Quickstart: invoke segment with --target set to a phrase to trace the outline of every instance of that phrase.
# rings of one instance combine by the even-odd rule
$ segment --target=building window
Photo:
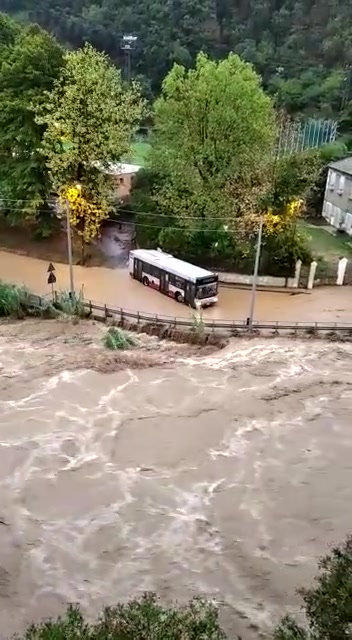
[[[345,183],[345,176],[341,175],[340,174],[339,179],[337,186],[337,190],[339,195],[342,195],[344,191]]]
[[[125,178],[121,177],[119,179],[119,184],[122,185],[124,184],[124,179]]]
[[[334,190],[336,181],[336,174],[334,171],[330,170],[329,173],[329,188],[330,190]]]
[[[340,224],[341,213],[341,209],[339,207],[335,206],[334,207],[333,225],[335,228],[339,228]]]

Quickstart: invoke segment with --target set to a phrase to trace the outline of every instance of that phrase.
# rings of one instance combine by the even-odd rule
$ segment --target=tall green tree
[[[103,53],[99,53],[87,44],[83,49],[65,54],[62,72],[52,91],[48,94],[44,109],[39,109],[37,121],[45,126],[43,149],[54,187],[59,194],[65,198],[72,196],[72,203],[76,203],[78,208],[73,214],[72,222],[86,241],[98,233],[99,224],[109,211],[109,201],[113,194],[113,185],[106,171],[111,163],[118,162],[129,149],[132,135],[138,126],[143,113],[144,105],[138,86],[125,87],[122,81],[120,72]],[[71,191],[78,183],[79,197]]]
[[[203,260],[212,255],[217,256],[224,246],[229,244],[229,254],[235,255],[233,241],[238,219],[257,205],[266,188],[261,175],[270,157],[275,134],[274,114],[270,98],[263,91],[260,80],[252,67],[233,54],[221,62],[212,61],[204,54],[198,54],[195,69],[188,70],[176,64],[163,82],[161,97],[156,101],[154,137],[148,167],[152,177],[150,196],[161,217],[156,217],[154,211],[148,220],[140,215],[138,233],[144,238],[145,223],[154,228],[159,225],[154,242],[181,255]],[[237,243],[240,253],[243,248]]]
[[[0,194],[7,204],[10,218],[14,222],[21,220],[24,215],[35,216],[40,209],[47,209],[47,202],[50,190],[50,184],[45,159],[40,151],[45,125],[38,123],[35,118],[35,111],[43,102],[45,92],[51,90],[60,72],[62,61],[62,49],[50,35],[36,25],[23,28],[1,15],[0,20]]]
[[[160,206],[174,213],[187,224],[195,216],[205,221],[220,217],[224,220],[233,215],[233,202],[230,191],[231,182],[250,181],[250,176],[258,174],[269,158],[274,138],[274,115],[271,102],[262,89],[259,78],[252,67],[233,54],[221,62],[213,61],[203,54],[198,55],[195,68],[188,71],[176,64],[163,83],[162,94],[155,104],[155,126],[153,146],[150,158],[150,166],[166,179],[163,187],[155,196]]]

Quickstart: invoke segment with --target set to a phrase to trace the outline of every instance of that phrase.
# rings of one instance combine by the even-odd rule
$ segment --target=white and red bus
[[[159,250],[136,249],[130,252],[129,259],[129,272],[132,277],[142,282],[144,286],[149,286],[173,298],[178,302],[183,302],[195,308],[199,304],[203,306],[209,306],[215,304],[218,300],[218,275],[204,269],[185,262]]]

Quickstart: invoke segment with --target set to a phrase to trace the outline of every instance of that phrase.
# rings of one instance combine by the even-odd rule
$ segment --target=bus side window
[[[175,286],[181,289],[184,289],[185,287],[185,281],[183,279],[176,277],[175,280]]]
[[[174,275],[170,273],[169,276],[169,284],[173,285],[174,287],[175,283],[175,277]]]

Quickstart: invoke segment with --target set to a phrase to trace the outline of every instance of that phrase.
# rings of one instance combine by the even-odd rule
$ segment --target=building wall
[[[114,175],[113,177],[113,181],[116,189],[116,193],[118,198],[123,198],[127,197],[130,193],[133,179],[136,173],[122,173],[124,174]]]
[[[352,236],[352,177],[339,172],[335,170],[329,169],[325,192],[323,211],[323,215],[331,225],[338,229],[342,229]]]

